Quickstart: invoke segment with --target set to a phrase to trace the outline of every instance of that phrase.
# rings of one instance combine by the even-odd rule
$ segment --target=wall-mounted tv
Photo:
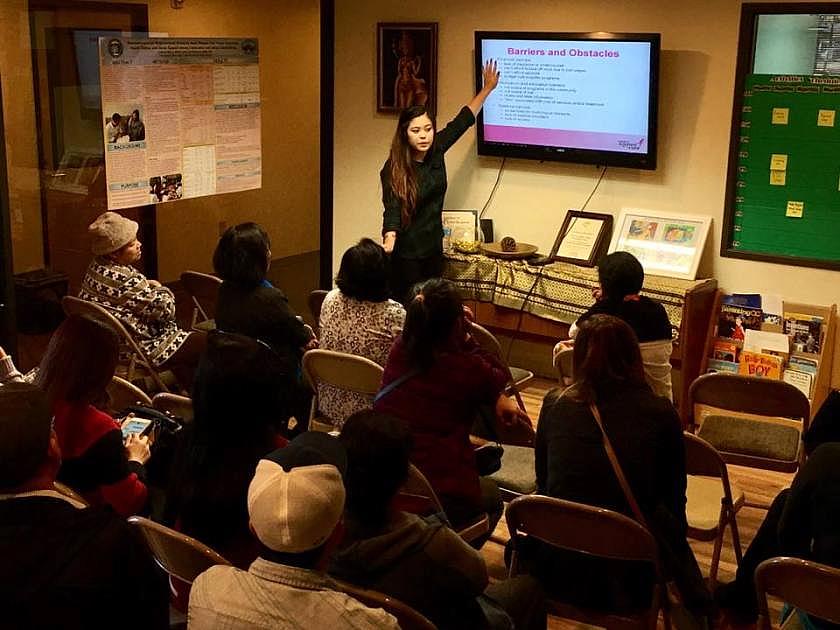
[[[627,33],[567,33],[476,31],[475,36],[476,87],[481,87],[483,63],[490,59],[497,61],[501,75],[500,84],[488,98],[477,120],[478,154],[485,155],[627,167],[652,170],[656,168],[656,140],[660,35]]]

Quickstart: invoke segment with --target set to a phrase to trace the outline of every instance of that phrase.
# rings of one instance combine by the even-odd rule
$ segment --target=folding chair
[[[436,626],[423,615],[411,607],[399,600],[375,590],[362,588],[343,581],[332,579],[337,589],[351,596],[370,608],[381,608],[396,618],[402,630],[435,630]]]
[[[85,507],[89,506],[89,502],[77,492],[67,485],[54,480],[53,484],[54,490],[80,504]]]
[[[778,380],[729,374],[714,373],[699,376],[690,386],[687,423],[692,431],[708,442],[719,452],[726,463],[784,472],[795,472],[804,461],[805,453],[801,435],[807,430],[810,417],[810,405],[806,396],[793,385]],[[696,405],[711,407],[712,411],[700,418]]]
[[[427,498],[436,512],[445,513],[443,506],[425,475],[415,465],[409,464],[409,477],[402,489],[400,494]],[[473,541],[489,532],[489,517],[486,513],[477,518],[475,522],[471,523],[457,532],[460,537],[467,542]]]
[[[768,609],[767,594],[775,596],[797,609],[834,624],[840,624],[840,569],[802,559],[787,557],[778,557],[763,561],[755,570],[755,580],[758,599],[759,616],[757,626],[761,630],[770,630],[772,626]]]
[[[361,356],[327,350],[316,349],[305,352],[302,361],[302,370],[313,392],[309,421],[310,430],[331,431],[345,418],[330,418],[321,414],[319,409],[318,384],[324,384],[369,397],[372,402],[382,383],[383,368],[373,361]]]
[[[318,289],[311,292],[308,298],[308,307],[313,320],[313,327],[317,333],[319,329],[320,314],[323,302],[329,291]]]
[[[640,524],[626,516],[609,510],[544,496],[525,496],[513,500],[507,508],[506,520],[514,546],[509,575],[514,576],[519,572],[518,545],[523,535],[560,549],[576,551],[589,555],[609,559],[648,562],[654,566],[657,578],[653,588],[650,607],[635,614],[625,613],[620,614],[582,608],[554,599],[546,599],[547,610],[552,614],[596,626],[610,628],[656,628],[659,611],[667,602],[657,545],[652,535]],[[670,627],[668,612],[664,615],[666,628]]]
[[[128,348],[130,356],[129,364],[126,368],[125,379],[132,383],[135,379],[138,366],[145,371],[159,390],[166,392],[170,391],[164,382],[159,372],[142,348],[118,319],[105,308],[97,304],[72,296],[63,296],[62,301],[62,308],[67,315],[76,314],[89,316],[105,323],[112,327],[118,334],[123,344]]]
[[[184,288],[191,297],[194,306],[192,314],[191,327],[194,330],[208,332],[215,329],[215,318],[219,288],[222,283],[221,279],[213,275],[192,271],[186,271],[181,274],[180,279]]]
[[[118,413],[133,405],[139,405],[152,406],[152,400],[147,393],[128,381],[115,375],[106,389],[110,402],[110,409]]]
[[[687,537],[703,541],[715,540],[710,568],[710,587],[714,588],[716,580],[725,528],[730,526],[736,560],[739,564],[742,556],[736,517],[737,512],[745,504],[745,498],[742,490],[730,484],[727,467],[721,456],[711,444],[688,432],[683,433],[686,457],[686,471],[688,476],[686,514],[688,525]]]
[[[155,409],[174,417],[179,418],[186,424],[190,424],[194,416],[192,399],[186,396],[169,393],[158,393],[152,399],[151,406]]]

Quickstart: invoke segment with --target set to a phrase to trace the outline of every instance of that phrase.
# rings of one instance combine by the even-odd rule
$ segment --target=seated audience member
[[[509,374],[497,357],[481,349],[469,334],[463,304],[456,287],[445,279],[431,279],[418,286],[415,298],[408,303],[404,331],[393,345],[385,367],[383,386],[374,404],[374,409],[403,419],[408,423],[413,439],[411,460],[428,479],[443,504],[447,516],[456,529],[469,523],[484,512],[490,515],[490,532],[502,514],[502,501],[496,484],[488,478],[479,476],[473,447],[469,441],[470,431],[481,406],[495,406],[496,417],[504,423],[531,422],[514,401],[504,395]]]
[[[284,293],[265,279],[271,260],[270,240],[264,229],[256,223],[243,223],[227,229],[220,239],[213,256],[213,265],[216,273],[223,281],[219,291],[215,322],[220,330],[241,334],[264,341],[274,349],[286,364],[287,372],[299,375],[301,358],[304,351],[318,346],[312,331],[292,310]],[[300,382],[298,396],[293,415],[304,426],[309,414],[310,393],[308,387]]]
[[[671,325],[664,307],[660,303],[640,294],[644,280],[644,271],[639,261],[631,253],[618,251],[606,256],[598,266],[599,288],[594,292],[596,303],[579,318],[570,330],[570,337],[574,337],[580,325],[595,314],[605,314],[615,316],[629,324],[641,344],[658,341],[670,341],[672,337]],[[672,349],[669,343],[642,348],[642,357],[646,378],[655,394],[672,399],[670,354]],[[555,354],[562,346],[562,341],[555,349]]]
[[[0,386],[12,382],[21,382],[23,379],[23,375],[18,370],[14,364],[11,356],[7,354],[5,350],[0,346]]]
[[[388,298],[388,265],[384,249],[371,239],[365,238],[344,253],[336,280],[337,288],[328,293],[322,305],[319,327],[321,348],[365,357],[384,366],[393,342],[402,329],[405,318],[405,310],[402,305]],[[370,408],[373,401],[357,393],[345,391],[325,384],[319,384],[318,395],[320,411],[334,421],[339,429],[347,417],[358,411]]]
[[[89,226],[88,231],[92,238],[92,252],[95,257],[88,267],[79,295],[82,299],[96,303],[110,311],[127,329],[149,357],[153,365],[162,371],[171,370],[184,390],[191,389],[193,373],[205,341],[204,333],[183,331],[179,328],[175,315],[175,301],[172,291],[154,280],[149,280],[132,265],[141,259],[142,243],[137,239],[138,223],[113,212],[104,212]]]
[[[283,386],[288,378],[272,350],[264,344],[246,336],[214,331],[209,334],[206,351],[199,364],[193,395],[194,420],[186,428],[167,497],[166,520],[178,529],[210,546],[238,566],[246,567],[258,554],[249,530],[246,503],[247,488],[260,458],[286,443],[279,432],[289,417],[289,386]]]
[[[368,608],[348,595],[337,591],[324,571],[341,536],[345,494],[342,477],[346,468],[346,455],[339,441],[325,433],[307,432],[298,436],[286,447],[275,451],[261,459],[248,489],[247,502],[250,525],[260,544],[260,555],[246,571],[228,566],[212,567],[198,577],[192,586],[189,605],[189,628],[322,628],[327,629],[398,628],[396,620],[380,609]]]
[[[115,373],[119,351],[119,339],[117,333],[105,323],[86,316],[71,315],[56,330],[42,359],[35,382],[48,396],[55,418],[55,428],[63,458],[58,480],[77,490],[93,505],[107,504],[124,517],[140,512],[146,504],[145,465],[150,456],[149,438],[132,435],[124,443],[120,426],[105,410],[108,400],[106,389]]]
[[[545,628],[546,616],[539,587],[526,575],[489,586],[487,570],[482,556],[436,516],[425,518],[399,510],[397,494],[408,478],[411,438],[405,423],[397,418],[371,411],[362,411],[348,418],[339,437],[347,452],[345,536],[331,566],[331,574],[342,580],[379,591],[396,598],[421,612],[440,628],[505,628],[514,627],[524,629]],[[484,609],[496,614],[485,615]]]
[[[608,458],[600,430],[589,407],[596,404],[608,436],[636,500],[660,544],[665,569],[678,584],[689,611],[708,614],[711,600],[686,538],[685,492],[687,483],[681,422],[671,402],[655,395],[645,381],[638,342],[629,324],[615,317],[596,313],[581,323],[574,347],[574,382],[566,391],[554,390],[546,396],[537,427],[535,453],[537,493],[633,515]],[[539,542],[528,541],[523,558],[533,574],[540,578],[547,591],[579,605],[622,610],[648,604],[642,598],[649,594],[653,577],[646,567],[583,558],[575,554],[544,549]]]
[[[105,507],[87,507],[56,491],[53,485],[61,463],[61,452],[55,432],[51,430],[51,413],[46,395],[34,386],[23,383],[11,383],[0,388],[0,561],[0,603],[3,609],[1,626],[5,628],[54,628],[71,629],[112,627],[146,629],[169,628],[169,597],[164,574],[159,571],[144,542],[123,519]]]
[[[790,488],[782,491],[774,500],[763,522],[745,553],[737,569],[735,581],[720,586],[715,595],[718,604],[729,611],[733,621],[744,624],[755,623],[757,615],[757,604],[754,577],[755,570],[762,561],[777,556],[791,556],[810,560],[840,568],[840,442],[828,442],[817,446],[796,475]],[[801,614],[804,628],[839,627]]]

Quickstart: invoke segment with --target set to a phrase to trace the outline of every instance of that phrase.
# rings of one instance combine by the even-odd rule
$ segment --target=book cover
[[[760,308],[756,308],[746,307],[728,304],[722,304],[718,324],[717,337],[728,338],[743,341],[745,336],[745,329],[761,330],[762,312]]]
[[[713,341],[712,357],[713,359],[727,362],[736,362],[739,348],[737,344],[731,340],[721,339],[717,339]]]
[[[725,361],[727,360],[710,359],[707,368],[707,373],[725,372],[734,373],[738,373],[739,369],[739,364],[735,362]]]
[[[789,366],[793,369],[815,375],[818,370],[818,361],[809,357],[796,356],[795,355],[790,357],[789,362]]]
[[[784,313],[784,332],[790,336],[793,349],[799,352],[818,354],[821,350],[823,318],[820,316],[796,313]]]
[[[813,380],[813,375],[809,373],[790,368],[789,368],[784,371],[783,380],[793,385],[805,394],[806,397],[811,398],[811,391]]]
[[[741,352],[741,358],[739,364],[739,374],[774,379],[781,379],[782,365],[782,358],[778,356],[754,352],[745,350]]]

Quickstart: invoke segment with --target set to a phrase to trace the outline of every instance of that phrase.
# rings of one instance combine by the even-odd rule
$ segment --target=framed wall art
[[[417,105],[426,105],[430,111],[435,112],[437,81],[437,53],[438,23],[377,23],[377,111],[381,113],[398,112],[405,108]]]

